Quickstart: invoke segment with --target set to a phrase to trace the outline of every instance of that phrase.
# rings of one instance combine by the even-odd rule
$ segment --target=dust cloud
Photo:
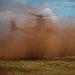
[[[61,24],[59,20],[58,23],[55,25],[54,23],[50,23],[52,22],[48,20],[45,24],[46,25],[39,24],[41,25],[37,26],[37,23],[32,21],[27,20],[23,25],[25,26],[22,27],[23,31],[23,32],[19,30],[15,31],[11,31],[11,35],[10,33],[7,37],[6,36],[4,40],[0,40],[0,59],[3,60],[13,60],[23,58],[23,59],[26,58],[41,58],[56,57],[71,56],[75,56],[75,27],[73,22],[69,23],[71,22],[69,21],[70,22],[66,21],[62,24],[62,29],[61,26],[60,28]],[[13,36],[15,35],[18,37]],[[13,33],[15,34],[12,34]]]

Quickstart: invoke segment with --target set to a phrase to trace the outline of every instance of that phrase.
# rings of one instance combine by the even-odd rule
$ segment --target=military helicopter
[[[50,31],[50,29],[49,28],[45,28],[45,25],[46,25],[45,22],[46,18],[45,20],[44,17],[48,17],[48,15],[44,15],[40,14],[39,15],[31,13],[28,13],[31,15],[36,17],[36,19],[30,19],[32,20],[36,20],[37,24],[36,28],[35,26],[35,31],[37,28],[38,32],[40,30],[45,31],[41,29],[45,29],[44,28]],[[29,30],[24,30],[21,28],[17,27],[15,21],[12,20],[11,23],[11,29],[12,31],[16,31],[18,29],[24,32],[25,33],[32,33],[32,31],[31,30],[27,31]],[[55,15],[51,15],[49,16],[53,16]]]
[[[20,30],[24,32],[24,34],[28,34],[27,35],[26,37],[30,39],[28,39],[28,43],[27,46],[29,51],[29,46],[30,45],[34,47],[30,49],[33,49],[31,50],[30,51],[31,51],[31,55],[30,53],[29,57],[25,57],[28,59],[38,59],[36,58],[41,59],[39,58],[43,59],[46,57],[43,55],[44,54],[40,52],[40,51],[44,52],[42,51],[46,49],[46,47],[45,43],[42,42],[46,40],[44,39],[47,39],[48,35],[50,35],[50,33],[55,33],[55,31],[54,30],[47,27],[46,26],[46,22],[45,24],[46,19],[43,17],[49,17],[41,14],[38,15],[30,13],[29,14],[37,18],[33,19],[30,20],[35,20],[36,21],[36,25],[32,27],[29,29],[24,30],[24,29],[17,27],[16,23],[14,23],[16,22],[12,20],[11,23],[11,30],[13,31]],[[32,40],[33,42],[34,43],[31,42]],[[40,43],[41,43],[41,44],[40,45]],[[40,46],[41,46],[41,47],[40,48]],[[39,55],[38,53],[39,52]]]

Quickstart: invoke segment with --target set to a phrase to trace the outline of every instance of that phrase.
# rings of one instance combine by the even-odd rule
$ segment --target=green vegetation
[[[8,75],[75,75],[75,62],[60,61],[0,61],[0,67],[4,68],[4,67],[8,69],[9,69],[8,71],[7,69]]]
[[[24,72],[21,72],[23,73],[16,71],[12,71],[14,72],[8,72],[8,75],[24,75]]]

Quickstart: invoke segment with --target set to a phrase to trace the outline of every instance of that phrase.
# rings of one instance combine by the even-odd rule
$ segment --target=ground
[[[13,61],[0,61],[0,75],[75,75],[75,62],[74,58],[61,58],[63,59],[58,58],[56,59],[52,59],[48,60],[50,59],[36,60],[27,60]]]

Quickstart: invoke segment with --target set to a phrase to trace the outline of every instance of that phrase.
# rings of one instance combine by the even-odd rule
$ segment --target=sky
[[[9,30],[10,32],[10,23],[11,19],[13,19],[19,22],[17,23],[21,25],[21,23],[25,22],[25,19],[29,18],[25,16],[27,16],[26,12],[27,13],[34,12],[35,14],[34,10],[35,11],[40,14],[51,15],[55,15],[53,16],[49,16],[51,20],[52,19],[55,23],[56,22],[61,18],[63,18],[67,16],[71,16],[75,18],[75,0],[0,0],[0,35],[3,35],[8,34]]]
[[[28,4],[34,6],[32,7],[37,7],[40,8],[37,6],[40,6],[44,8],[48,8],[52,10],[53,12],[62,17],[65,16],[75,16],[75,0],[0,0],[0,12],[5,12],[5,11],[10,9],[15,10],[21,6],[24,5]]]

